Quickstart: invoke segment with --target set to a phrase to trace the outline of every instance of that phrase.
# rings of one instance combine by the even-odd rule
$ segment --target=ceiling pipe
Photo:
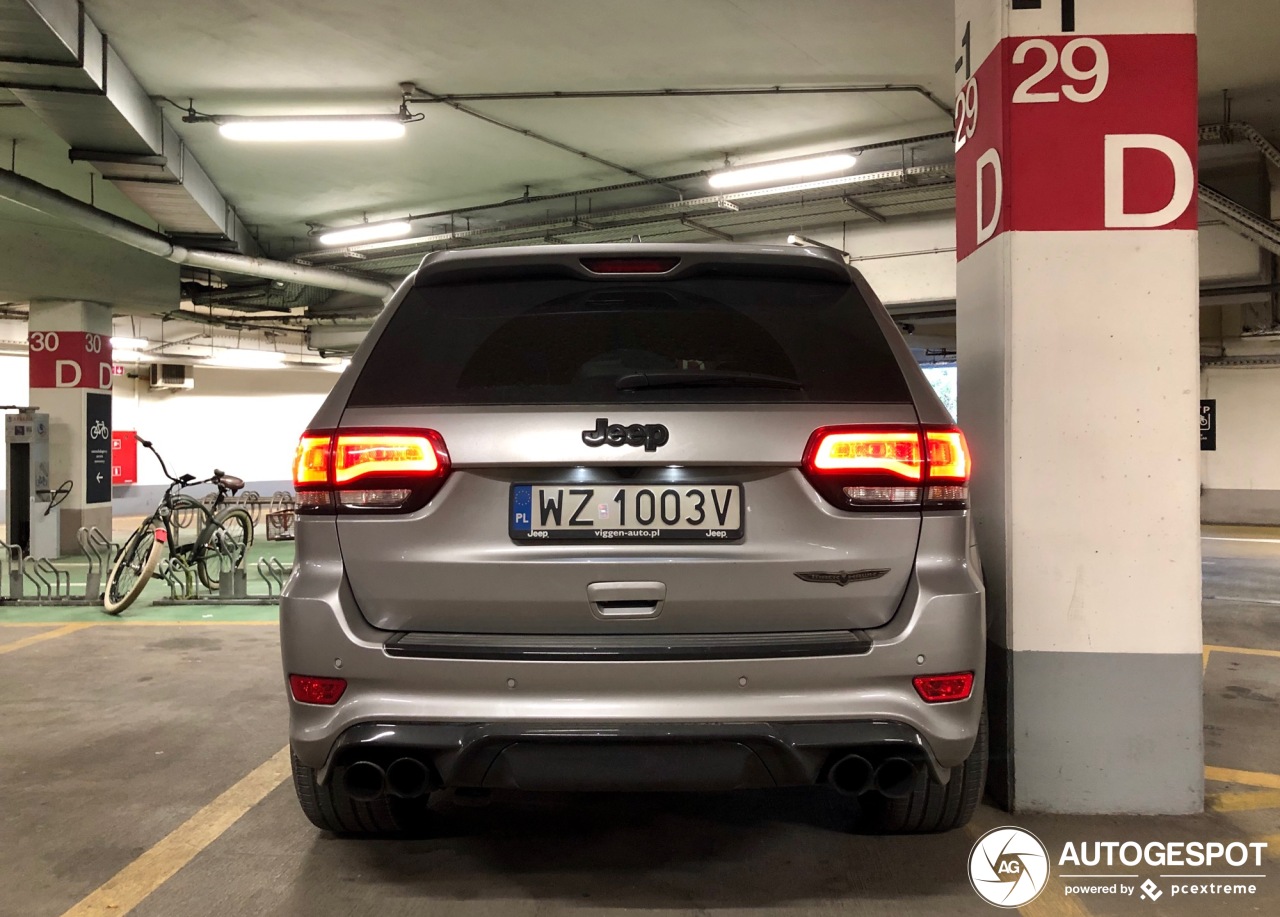
[[[881,84],[877,85],[843,85],[808,87],[746,87],[710,88],[525,92],[451,94],[414,92],[406,92],[405,101],[418,104],[435,103],[454,104],[464,102],[639,98],[663,98],[774,95],[894,93],[913,93],[921,95],[947,115],[954,117],[954,111],[924,86],[915,84]]]
[[[67,220],[98,234],[175,263],[208,269],[361,294],[385,299],[394,289],[392,284],[322,268],[277,261],[240,254],[187,248],[173,243],[168,238],[5,169],[0,169],[0,197],[45,214]]]
[[[518,126],[464,105],[455,100],[445,99],[413,83],[405,83],[400,85],[404,94],[403,106],[413,100],[426,100],[442,102],[457,111],[495,126],[521,135],[630,176],[635,179],[650,182],[667,188],[676,194],[680,193],[678,189],[640,171],[604,158],[532,130]]]
[[[1280,255],[1280,226],[1202,183],[1198,190],[1200,201],[1218,213],[1223,219],[1228,229],[1275,255]]]

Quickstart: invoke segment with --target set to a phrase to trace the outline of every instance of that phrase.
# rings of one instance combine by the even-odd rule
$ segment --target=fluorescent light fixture
[[[341,373],[349,366],[351,362],[350,358],[345,358],[337,362],[323,364],[322,368],[328,371],[336,373]]]
[[[712,188],[733,188],[831,174],[846,170],[855,164],[857,158],[851,154],[842,153],[732,169],[710,175],[708,182]]]
[[[278,368],[282,366],[286,358],[285,354],[275,351],[253,350],[225,350],[210,357],[208,361],[208,365],[234,368],[255,369]]]
[[[247,118],[222,121],[219,125],[221,135],[231,140],[251,142],[329,142],[364,141],[394,139],[404,136],[406,130],[400,116],[337,116],[328,118],[320,117]]]
[[[112,348],[123,348],[127,350],[138,350],[150,344],[149,339],[129,337],[112,336],[109,340]]]
[[[115,348],[113,344],[112,357],[112,361],[116,363],[134,362],[138,362],[146,359],[146,355],[133,349]]]
[[[334,246],[397,238],[408,235],[411,229],[410,223],[402,221],[360,224],[346,229],[336,230],[322,234],[319,238],[320,244],[328,246]]]

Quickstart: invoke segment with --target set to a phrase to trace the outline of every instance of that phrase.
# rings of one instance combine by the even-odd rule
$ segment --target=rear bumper
[[[925,519],[915,565],[898,612],[887,626],[860,632],[859,645],[839,654],[732,658],[549,658],[517,654],[494,658],[396,655],[394,633],[374,628],[363,618],[346,583],[334,525],[320,520],[303,520],[298,529],[299,559],[281,602],[281,646],[285,673],[343,677],[349,686],[334,707],[290,703],[290,740],[301,763],[320,770],[330,767],[338,752],[387,731],[406,736],[433,761],[442,753],[481,762],[491,744],[528,745],[534,732],[540,753],[547,751],[547,733],[572,736],[572,747],[660,746],[657,751],[742,745],[721,760],[700,765],[728,774],[736,761],[755,774],[758,759],[771,785],[813,782],[828,749],[858,746],[869,724],[882,731],[886,742],[915,743],[937,778],[969,756],[978,731],[985,656],[984,594],[975,565],[965,554],[967,519],[954,513]],[[975,671],[975,694],[961,703],[925,704],[910,683],[915,674]],[[475,786],[475,762],[460,771]],[[815,730],[831,734],[821,742],[805,738]],[[447,759],[438,765],[446,782],[452,766]],[[557,766],[591,756],[575,753]],[[554,764],[557,755],[535,755]]]
[[[432,768],[433,786],[563,791],[678,790],[722,790],[808,785],[820,782],[834,757],[855,752],[875,762],[895,755],[927,768],[933,780],[947,779],[924,738],[906,725],[881,720],[778,723],[643,723],[566,725],[562,723],[364,724],[351,727],[340,736],[319,775],[322,783],[334,778],[335,772],[357,761],[370,761],[385,769],[392,761],[406,756],[421,760]]]

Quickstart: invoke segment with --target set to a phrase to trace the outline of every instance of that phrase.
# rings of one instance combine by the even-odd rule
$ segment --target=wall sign
[[[1199,423],[1200,437],[1200,451],[1216,451],[1216,432],[1217,428],[1216,415],[1216,399],[1202,399],[1200,403],[1200,419]]]
[[[110,341],[106,335],[80,331],[33,331],[28,334],[29,354],[29,383],[31,388],[75,388],[106,391],[111,389],[113,376]]]
[[[112,498],[111,490],[112,476],[111,395],[95,392],[85,394],[86,456],[85,475],[86,487],[85,504],[109,503]]]
[[[112,444],[112,466],[111,481],[113,485],[134,484],[137,479],[137,450],[136,431],[126,430],[117,430],[112,432],[111,440]]]

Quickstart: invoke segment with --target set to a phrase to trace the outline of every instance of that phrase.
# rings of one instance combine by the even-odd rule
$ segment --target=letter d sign
[[[55,361],[55,387],[78,387],[82,377],[82,371],[78,361],[60,359]]]
[[[1105,136],[1104,166],[1105,202],[1104,224],[1106,228],[1159,228],[1175,221],[1184,213],[1195,192],[1194,167],[1190,156],[1180,143],[1167,136],[1156,134],[1113,134]],[[1171,199],[1162,209],[1148,213],[1131,213],[1126,211],[1124,203],[1125,177],[1124,156],[1128,149],[1148,149],[1160,153],[1169,159],[1173,167],[1174,185]]]

